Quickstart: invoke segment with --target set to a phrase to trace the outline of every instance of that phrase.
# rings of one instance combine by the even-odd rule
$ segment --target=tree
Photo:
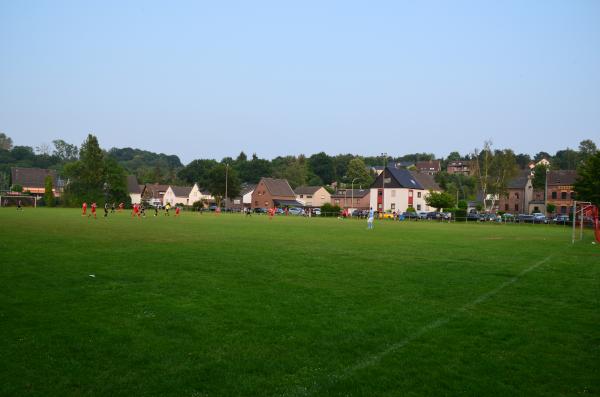
[[[370,186],[373,181],[373,179],[367,169],[365,164],[361,158],[357,157],[349,162],[347,170],[347,178],[350,183],[355,179],[354,185]]]
[[[212,168],[207,175],[207,183],[206,187],[215,198],[220,206],[221,199],[225,198],[226,189],[227,191],[227,198],[231,199],[235,197],[239,196],[241,188],[239,179],[238,179],[237,174],[234,168],[221,163],[219,163],[212,167]],[[227,180],[227,189],[226,186],[226,178]]]
[[[57,139],[52,141],[55,148],[52,154],[57,157],[62,161],[75,161],[78,157],[78,150],[77,146],[68,143],[61,139]]]
[[[553,157],[548,153],[543,151],[539,152],[534,156],[533,162],[534,160],[536,163],[543,159],[549,160]]]
[[[257,183],[263,177],[268,177],[272,176],[272,164],[267,160],[258,158],[258,156],[254,153],[251,160],[242,163],[237,165],[237,169],[239,173],[239,177],[243,182],[252,183]]]
[[[236,159],[236,162],[246,162],[247,160],[247,156],[242,150]]]
[[[534,188],[539,190],[541,189],[545,189],[546,180],[547,176],[547,171],[549,173],[550,167],[541,163],[536,165],[533,171],[533,175],[532,184]]]
[[[574,185],[574,189],[579,200],[591,202],[597,206],[600,206],[600,152],[596,152],[594,155],[589,157],[577,170],[578,177]]]
[[[72,205],[78,205],[83,201],[96,201],[100,203],[106,200],[128,203],[129,199],[126,188],[126,175],[125,171],[117,162],[114,158],[104,154],[99,145],[97,138],[90,134],[81,146],[78,161],[71,162],[66,164],[63,172],[69,180],[65,193],[67,204]]]
[[[456,161],[461,160],[462,157],[461,156],[459,152],[455,151],[453,151],[448,155],[446,159],[448,162],[452,161]]]
[[[12,184],[11,190],[12,192],[16,192],[21,193],[23,192],[23,188],[22,186],[18,184],[14,184],[13,186]]]
[[[54,205],[53,183],[51,175],[47,175],[45,178],[45,188],[44,199],[45,205],[49,207],[53,207]]]
[[[556,208],[556,206],[554,204],[550,203],[548,203],[546,207],[546,211],[551,214],[555,212]]]
[[[6,150],[11,150],[13,146],[13,143],[12,139],[5,134],[4,133],[0,133],[0,148]]]
[[[189,184],[198,183],[202,187],[206,187],[208,183],[208,175],[210,171],[217,163],[215,160],[209,159],[197,159],[189,163],[189,164],[179,171],[177,175],[179,179]]]
[[[476,151],[472,154],[475,158],[474,165],[475,169],[475,173],[486,211],[494,208],[499,197],[506,194],[508,181],[516,175],[518,171],[516,164],[515,156],[513,151],[509,149],[499,150],[492,151],[492,145],[491,141],[484,141],[484,149],[480,152]]]
[[[598,150],[595,144],[592,140],[588,139],[580,142],[579,147],[579,156],[581,160],[582,161],[586,161],[589,157],[595,155]]]
[[[277,178],[287,179],[292,188],[306,184],[308,179],[308,168],[306,159],[304,155],[299,155],[297,158],[293,156],[279,157],[275,160],[278,166],[273,172],[273,176]]]
[[[566,149],[557,151],[555,155],[552,159],[552,166],[557,169],[564,170],[575,170],[579,163],[579,153],[576,151],[568,148]]]
[[[444,208],[449,208],[454,207],[455,201],[453,196],[445,192],[440,192],[430,191],[428,195],[425,199],[425,202],[430,206],[436,208],[439,212]]]
[[[521,153],[521,154],[516,155],[516,162],[520,169],[526,169],[531,161],[531,158],[529,154],[525,154]]]
[[[316,175],[320,177],[322,181],[326,184],[331,184],[334,179],[334,174],[333,159],[324,152],[320,152],[311,156],[308,161],[309,166],[311,171]]]

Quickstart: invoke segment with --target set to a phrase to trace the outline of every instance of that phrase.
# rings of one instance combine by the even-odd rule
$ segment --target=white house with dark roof
[[[185,205],[191,205],[194,203],[190,201],[190,194],[193,187],[189,187],[179,186],[170,185],[165,192],[163,199],[163,204],[165,205],[168,203],[172,205],[180,204]]]
[[[433,176],[403,169],[399,169],[394,167],[386,167],[384,171],[379,175],[371,186],[370,191],[370,204],[373,209],[382,212],[391,212],[395,211],[404,212],[407,208],[411,207],[418,211],[435,211],[424,202],[430,191],[434,191],[438,192],[442,190],[433,178]]]
[[[143,188],[143,184],[141,187],[138,183],[138,181],[135,175],[127,175],[127,184],[128,194],[130,197],[132,204],[141,204],[141,195]]]

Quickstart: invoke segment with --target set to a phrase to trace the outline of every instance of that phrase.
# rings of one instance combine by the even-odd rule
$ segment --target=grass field
[[[569,228],[549,226],[376,222],[374,231],[366,231],[366,221],[278,217],[271,222],[264,216],[185,214],[181,217],[132,219],[125,213],[98,220],[82,218],[76,209],[27,209],[20,213],[11,208],[0,210],[0,396],[133,396],[156,395],[189,396],[426,396],[456,395],[479,396],[563,396],[600,395],[600,245],[592,245],[591,233],[572,248]]]

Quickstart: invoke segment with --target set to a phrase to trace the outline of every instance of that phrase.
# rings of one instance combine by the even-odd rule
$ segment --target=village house
[[[507,185],[507,194],[499,196],[498,208],[499,210],[516,215],[528,210],[529,203],[534,199],[531,172],[528,170],[522,170],[519,175],[509,181]]]
[[[324,187],[320,186],[301,186],[294,189],[296,200],[304,204],[305,207],[320,207],[326,203],[330,203],[331,199],[331,195]]]
[[[140,186],[137,179],[135,175],[127,175],[127,192],[130,197],[132,204],[141,204],[141,196],[143,185]]]
[[[252,195],[257,185],[253,184],[249,184],[244,186],[243,186],[240,194],[242,198],[242,204],[244,208],[251,208],[252,200]]]
[[[296,200],[296,196],[289,184],[287,180],[283,179],[269,178],[261,178],[261,179],[252,193],[252,201],[251,208],[258,208],[287,207],[301,207],[304,205]]]
[[[151,205],[163,205],[165,204],[163,200],[164,196],[166,192],[170,185],[154,184],[146,184],[143,188],[141,193],[141,197],[143,201],[147,202]]]
[[[555,213],[564,214],[568,214],[573,206],[573,203],[575,199],[575,194],[573,186],[577,178],[577,172],[574,170],[553,170],[548,173],[547,186],[547,200],[548,204],[553,204],[556,208]]]
[[[170,185],[165,192],[163,198],[163,203],[165,206],[168,202],[171,206],[179,204],[184,205],[191,205],[190,198],[190,194],[192,190],[192,187],[176,186]]]
[[[45,181],[47,176],[51,176],[52,180],[52,190],[55,197],[59,197],[64,189],[64,181],[58,177],[56,170],[35,168],[11,167],[11,180],[12,186],[18,185],[22,187],[23,192],[28,192],[38,197],[44,196],[45,188]]]
[[[423,174],[412,171],[390,167],[387,167],[377,178],[371,186],[370,191],[370,206],[380,212],[391,212],[396,211],[405,212],[407,208],[411,207],[418,211],[431,211],[436,209],[430,207],[426,204],[425,200],[428,195],[430,190],[439,192],[441,190],[431,175]]]
[[[416,170],[417,172],[430,175],[434,175],[440,172],[441,168],[441,164],[440,160],[432,160],[428,161],[422,161],[418,162],[415,164]]]
[[[455,161],[449,161],[447,168],[447,174],[460,174],[468,176],[471,175],[473,171],[471,165],[471,160],[459,160]]]
[[[345,209],[354,210],[354,209],[367,210],[370,208],[370,189],[341,189],[331,194],[331,204]]]

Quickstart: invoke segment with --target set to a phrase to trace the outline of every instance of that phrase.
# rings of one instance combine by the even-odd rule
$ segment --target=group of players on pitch
[[[146,207],[142,204],[133,204],[131,215],[132,218],[139,217],[146,217]],[[97,206],[96,202],[92,202],[91,206],[91,210],[88,215],[87,210],[88,205],[86,201],[82,205],[82,217],[92,217],[97,218],[96,212]],[[104,218],[107,218],[110,210],[110,213],[115,213],[115,202],[111,205],[107,202],[104,206]],[[165,212],[164,213],[165,216],[170,216],[170,210],[171,206],[168,202],[164,208]],[[154,215],[155,217],[159,215],[159,207],[154,205]],[[120,203],[118,207],[118,212],[122,212],[124,208],[124,203]],[[176,206],[175,211],[175,215],[176,217],[180,215],[180,208]]]

